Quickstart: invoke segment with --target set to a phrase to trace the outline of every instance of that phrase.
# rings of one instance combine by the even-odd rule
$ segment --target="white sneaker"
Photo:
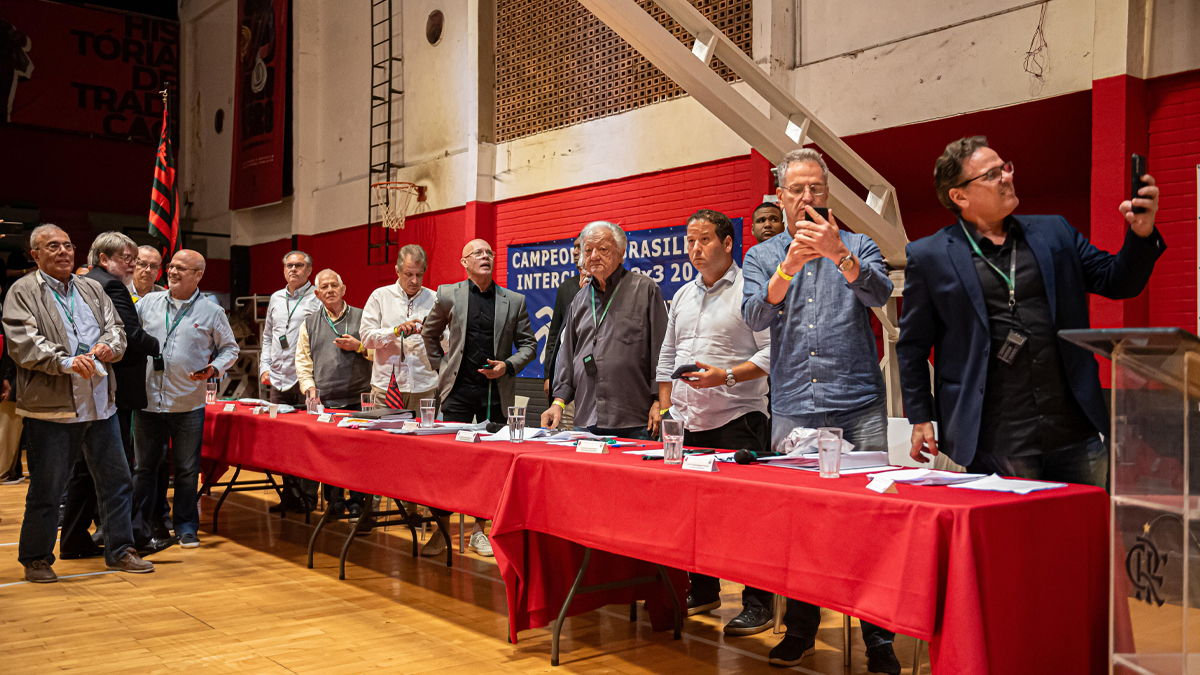
[[[477,531],[472,534],[469,541],[469,550],[483,557],[493,557],[494,555],[490,542],[486,534],[481,531]]]
[[[420,555],[424,557],[433,557],[441,555],[445,552],[446,548],[445,540],[441,535],[439,528],[435,525],[432,529],[428,538],[422,546],[420,550]]]
[[[8,480],[4,480],[1,484],[6,485],[17,485],[27,480],[23,475],[16,478]]]

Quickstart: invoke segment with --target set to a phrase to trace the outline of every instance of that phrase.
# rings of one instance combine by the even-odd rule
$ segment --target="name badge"
[[[286,350],[289,344],[286,335],[282,335],[278,338],[282,348]]]
[[[870,490],[874,491],[880,494],[890,493],[891,494],[899,494],[893,481],[883,476],[876,476],[866,487]]]
[[[420,422],[415,420],[405,421],[402,426],[402,431],[410,432],[416,430],[420,428]]]
[[[91,347],[88,345],[81,342],[77,344],[75,352],[75,356],[86,355],[90,351]]]
[[[229,403],[224,405],[223,412],[235,412],[236,408],[235,404]]]
[[[457,432],[455,439],[457,441],[471,443],[480,443],[479,434],[477,431],[461,430]]]
[[[716,464],[716,455],[690,455],[685,457],[682,466],[684,470],[707,472],[718,472],[719,470]]]
[[[580,440],[575,448],[577,452],[600,454],[608,454],[608,444],[602,440]]]
[[[317,421],[320,423],[327,423],[332,421],[332,415],[329,413],[323,413],[318,415]]]
[[[251,409],[251,413],[254,415],[258,415],[262,414],[265,408],[262,406],[256,406]]]

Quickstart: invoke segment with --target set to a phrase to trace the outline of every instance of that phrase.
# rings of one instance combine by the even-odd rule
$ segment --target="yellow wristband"
[[[356,349],[356,353],[361,353],[364,351],[364,347],[363,343],[360,342],[360,346]]]
[[[776,273],[782,278],[787,281],[791,281],[794,277],[794,275],[789,275],[782,271],[782,263],[778,263]]]
[[[660,409],[660,416],[668,414],[670,408]]]
[[[395,326],[397,327],[394,327],[393,332],[395,336],[399,336],[400,335],[399,326]]]
[[[565,404],[561,401],[556,399],[552,404],[557,405],[565,411]]]

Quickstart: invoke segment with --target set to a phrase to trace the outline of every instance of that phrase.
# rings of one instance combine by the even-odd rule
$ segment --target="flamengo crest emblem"
[[[1164,578],[1158,571],[1167,564],[1167,553],[1160,554],[1156,546],[1149,537],[1150,527],[1148,523],[1144,527],[1144,535],[1137,537],[1137,542],[1127,553],[1125,564],[1127,575],[1135,590],[1135,597],[1150,604],[1156,604],[1161,607],[1166,600],[1159,595]]]

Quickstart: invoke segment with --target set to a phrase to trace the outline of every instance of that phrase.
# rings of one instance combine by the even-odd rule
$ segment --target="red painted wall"
[[[1168,244],[1168,249],[1158,261],[1149,286],[1149,324],[1155,326],[1178,326],[1193,332],[1197,332],[1197,215],[1196,168],[1200,161],[1200,70],[1150,81],[1147,88],[1147,103],[1149,122],[1149,146],[1148,167],[1161,188],[1160,207],[1155,223]]]

